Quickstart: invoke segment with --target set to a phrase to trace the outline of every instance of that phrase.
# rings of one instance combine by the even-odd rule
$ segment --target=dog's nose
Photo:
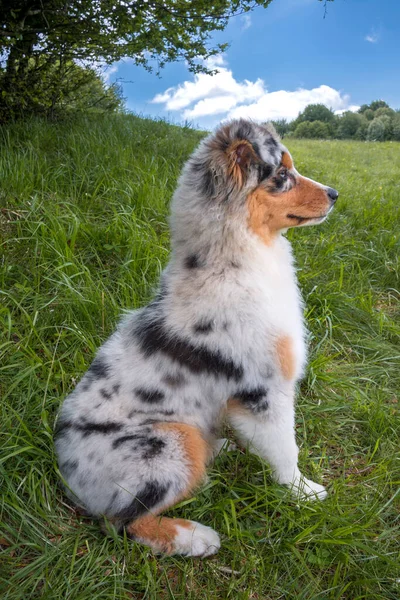
[[[328,187],[327,189],[327,193],[332,202],[332,204],[335,203],[339,195],[338,191],[333,188]]]

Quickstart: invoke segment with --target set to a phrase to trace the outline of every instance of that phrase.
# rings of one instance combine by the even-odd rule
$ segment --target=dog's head
[[[303,176],[296,171],[290,154],[281,141],[271,125],[262,126],[246,120],[238,120],[221,126],[213,135],[206,139],[188,163],[190,186],[201,194],[202,198],[223,207],[232,215],[236,207],[246,207],[247,225],[268,244],[277,233],[290,227],[321,223],[327,216],[338,197],[338,191]]]

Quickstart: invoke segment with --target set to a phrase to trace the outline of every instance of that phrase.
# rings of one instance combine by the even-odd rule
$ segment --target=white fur
[[[176,526],[177,534],[174,540],[174,554],[181,554],[186,556],[201,557],[206,557],[214,554],[220,549],[220,539],[217,533],[211,528],[190,520],[191,528],[182,527],[178,525]]]

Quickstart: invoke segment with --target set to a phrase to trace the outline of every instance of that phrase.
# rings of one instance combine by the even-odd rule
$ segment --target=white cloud
[[[312,89],[299,89],[291,91],[283,90],[269,92],[263,80],[259,78],[255,81],[244,80],[237,81],[221,56],[212,57],[212,65],[208,61],[207,66],[211,68],[218,67],[218,73],[213,76],[197,73],[192,81],[186,81],[177,86],[169,88],[163,93],[156,95],[151,102],[164,105],[165,110],[178,112],[181,120],[193,120],[200,125],[212,126],[222,119],[241,117],[251,118],[257,121],[264,121],[282,118],[293,120],[309,103],[322,103],[336,111],[355,110],[359,107],[351,106],[349,96],[327,85],[321,85]]]
[[[373,29],[372,28],[371,32],[364,37],[364,40],[369,42],[372,43],[376,43],[379,41],[380,35],[378,32]]]
[[[242,25],[241,29],[244,30],[245,30],[251,27],[251,18],[249,14],[245,14],[241,16]]]
[[[194,75],[194,81],[186,81],[178,86],[169,88],[163,94],[158,94],[152,99],[153,103],[164,104],[166,110],[175,111],[185,109],[182,115],[184,119],[219,113],[234,107],[239,102],[254,101],[262,96],[264,92],[264,83],[260,78],[253,82],[246,80],[241,83],[237,82],[232,75],[232,71],[223,66],[224,62],[213,56],[207,63],[207,67],[212,69],[218,67],[218,72],[214,75],[209,75],[202,73]],[[221,110],[221,98],[225,98],[226,106],[225,110]],[[212,109],[213,104],[215,108],[214,113]]]
[[[334,111],[336,115],[341,115],[346,112],[350,111],[351,112],[357,112],[360,108],[360,106],[358,105],[350,105],[350,106],[344,109],[336,110]]]

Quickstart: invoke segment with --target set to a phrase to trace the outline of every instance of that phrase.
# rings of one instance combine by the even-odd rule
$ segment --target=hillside
[[[111,333],[123,309],[141,306],[148,301],[169,253],[168,205],[182,165],[203,135],[197,131],[119,114],[50,124],[34,120],[0,128],[0,445],[0,544],[1,548],[0,591],[3,599],[56,598],[235,599],[396,599],[400,596],[399,535],[399,490],[400,288],[400,182],[399,143],[288,140],[298,170],[303,174],[334,187],[341,193],[336,208],[325,224],[288,232],[294,247],[310,333],[310,364],[299,394],[297,420],[303,473],[328,485],[330,495],[324,503],[294,503],[285,489],[271,483],[268,468],[243,449],[218,457],[206,486],[171,514],[202,521],[222,533],[223,548],[215,558],[205,561],[155,557],[146,549],[121,538],[103,538],[96,523],[77,515],[64,497],[58,480],[52,442],[52,427],[60,402],[88,366],[98,345]]]

